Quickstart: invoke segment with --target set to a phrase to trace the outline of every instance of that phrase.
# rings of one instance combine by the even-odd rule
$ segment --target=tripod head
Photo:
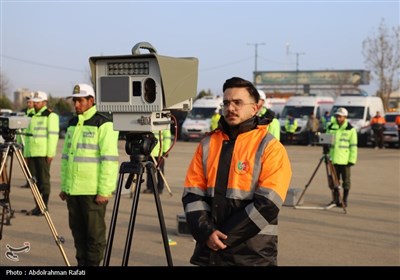
[[[9,129],[4,129],[6,130],[1,130],[1,135],[5,141],[6,142],[15,142],[16,140],[16,135],[18,134],[17,130]]]
[[[328,155],[329,154],[330,146],[331,145],[327,145],[325,144],[321,147],[323,147],[323,153],[324,155]]]
[[[126,139],[125,150],[130,157],[132,161],[140,161],[142,162],[147,160],[153,149],[157,143],[157,140],[152,132],[131,132],[126,135]]]

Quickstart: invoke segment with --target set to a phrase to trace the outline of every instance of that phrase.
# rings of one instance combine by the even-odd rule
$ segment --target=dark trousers
[[[315,143],[316,132],[310,131],[307,132],[308,136],[308,144],[310,145],[314,145]]]
[[[27,164],[32,177],[35,177],[37,181],[37,185],[39,192],[43,195],[41,196],[45,195],[49,196],[50,194],[50,165],[47,161],[47,157],[31,157],[27,159]]]
[[[163,191],[164,187],[164,181],[160,173],[161,172],[156,171],[156,178],[157,182],[154,183],[154,186],[157,186],[160,193]],[[153,190],[152,179],[151,173],[147,171],[146,186],[147,189],[149,190]],[[164,174],[165,161],[165,157],[161,162],[159,166],[159,170]],[[159,158],[157,157],[155,158],[158,163],[159,159]]]
[[[73,235],[76,252],[76,258],[78,262],[78,266],[98,266],[103,258],[104,251],[106,244],[106,240],[105,236],[106,232],[105,218],[106,208],[107,204],[100,204],[95,203],[95,195],[79,195],[75,196],[69,195],[67,198],[67,205],[69,213],[69,225]]]
[[[294,133],[290,132],[287,132],[287,139],[289,144],[293,144],[294,138]]]
[[[342,186],[344,190],[350,190],[351,184],[350,178],[351,180],[350,166],[348,165],[339,165],[335,164],[334,166],[339,182],[342,180]]]
[[[383,148],[384,145],[384,141],[383,130],[381,129],[377,130],[374,130],[375,146],[381,148]]]

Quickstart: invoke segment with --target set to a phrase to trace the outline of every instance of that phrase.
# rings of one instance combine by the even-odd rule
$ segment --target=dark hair
[[[231,88],[246,88],[251,96],[254,98],[256,103],[258,103],[260,98],[260,96],[257,89],[255,87],[251,82],[246,80],[239,77],[233,77],[231,78],[226,80],[224,84],[223,85],[223,93],[226,89]]]

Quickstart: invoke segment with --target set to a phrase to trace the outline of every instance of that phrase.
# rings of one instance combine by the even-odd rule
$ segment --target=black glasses
[[[228,109],[231,104],[235,109],[241,109],[243,106],[248,105],[256,104],[253,102],[249,103],[245,103],[243,100],[239,99],[236,99],[232,100],[223,100],[223,103],[221,105],[224,109]]]

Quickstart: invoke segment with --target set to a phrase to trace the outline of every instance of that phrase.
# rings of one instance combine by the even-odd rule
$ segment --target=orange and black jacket
[[[185,180],[182,201],[184,206],[187,222],[193,235],[197,242],[195,251],[191,259],[191,263],[199,265],[276,265],[277,251],[277,236],[278,214],[286,195],[292,174],[289,159],[285,149],[279,141],[267,132],[267,125],[261,123],[259,117],[254,117],[233,128],[229,127],[222,116],[219,123],[219,129],[215,130],[201,141],[189,166]],[[211,251],[205,244],[210,234],[217,229],[229,237],[223,241],[228,247],[216,252]]]

